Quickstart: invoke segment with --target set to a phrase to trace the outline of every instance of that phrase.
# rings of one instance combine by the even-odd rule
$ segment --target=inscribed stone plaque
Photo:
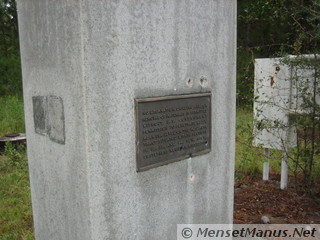
[[[139,99],[135,99],[136,121],[136,143],[137,165],[137,171],[143,171],[155,167],[198,155],[210,152],[211,148],[211,93],[194,94],[170,96]]]

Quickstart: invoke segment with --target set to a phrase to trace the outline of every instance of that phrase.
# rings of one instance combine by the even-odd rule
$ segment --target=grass
[[[0,97],[0,135],[6,134],[9,133],[21,133],[25,132],[24,118],[23,103],[21,97],[15,96],[7,96],[5,97]]]
[[[262,178],[263,164],[264,161],[268,161],[264,155],[263,148],[257,147],[252,146],[252,142],[253,138],[252,134],[253,130],[253,110],[248,108],[237,108],[236,131],[236,151],[235,174],[236,180],[241,180],[247,177],[257,177]],[[281,172],[282,153],[280,150],[276,150],[270,149],[270,172],[277,173]],[[312,177],[313,181],[320,182],[320,158],[319,154],[315,154],[314,159],[314,163]],[[288,162],[289,171],[289,175],[293,175],[294,166],[294,162],[290,159]],[[302,180],[302,172],[299,168],[296,181]],[[293,153],[297,150],[294,148],[289,151],[289,155],[294,158],[297,156]]]
[[[258,148],[253,146],[252,143],[253,138],[252,134],[253,130],[253,110],[248,108],[237,108],[236,129],[236,149],[235,174],[236,180],[240,180],[249,176],[252,177],[261,177],[262,179],[263,162],[267,161],[266,156],[265,158],[263,148]],[[270,150],[270,167],[271,171],[276,172],[280,172],[281,164],[281,152],[277,150]]]
[[[26,150],[24,146],[14,148],[11,144],[7,144],[4,152],[0,153],[0,240],[34,240],[31,202],[30,189]],[[0,97],[0,135],[11,133],[21,133],[25,132],[23,105],[22,97],[12,96]]]
[[[34,238],[33,232],[32,213],[30,190],[26,151],[24,146],[21,146],[16,149],[11,144],[6,145],[5,156],[0,156],[0,240],[33,240]]]

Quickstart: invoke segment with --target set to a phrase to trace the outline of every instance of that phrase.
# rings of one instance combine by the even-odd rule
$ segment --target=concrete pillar
[[[281,164],[281,176],[280,189],[282,189],[282,190],[287,188],[288,182],[288,169],[287,156],[285,151],[283,154],[283,158]]]
[[[18,0],[18,7],[24,91],[25,111],[30,177],[36,240],[45,240],[160,239],[176,239],[176,228],[178,223],[232,223],[234,170],[236,45],[236,0],[169,1],[161,0],[157,1],[145,0],[134,1],[124,0],[80,0],[57,1],[47,0]],[[135,105],[139,99],[200,93],[211,93],[210,117],[210,146],[199,157],[195,146],[188,156],[170,163],[137,173],[137,140],[137,117],[135,113]],[[185,118],[187,123],[193,123],[193,119]],[[172,144],[180,144],[178,140]]]
[[[263,165],[263,179],[264,181],[268,181],[269,179],[269,166],[270,156],[270,152],[268,148],[265,148],[264,151],[264,155],[267,159],[269,161],[264,162]]]

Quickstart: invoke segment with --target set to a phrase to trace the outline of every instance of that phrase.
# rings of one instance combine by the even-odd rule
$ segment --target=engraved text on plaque
[[[194,94],[160,97],[139,99],[135,99],[136,117],[136,136],[137,166],[137,171],[141,171],[198,155],[210,152],[211,148],[211,93]]]

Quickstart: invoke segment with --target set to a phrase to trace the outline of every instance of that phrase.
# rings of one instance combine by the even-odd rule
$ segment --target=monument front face
[[[176,239],[176,225],[180,223],[231,223],[233,207],[234,135],[235,115],[235,74],[236,0],[170,1],[112,1],[90,0],[50,1],[22,0],[18,2],[28,143],[28,150],[36,239],[91,239]],[[165,109],[160,114],[152,110]]]

